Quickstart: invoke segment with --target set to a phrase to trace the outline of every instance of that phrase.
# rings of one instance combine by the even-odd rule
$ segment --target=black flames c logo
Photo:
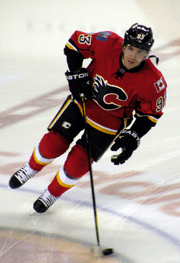
[[[95,82],[93,84],[94,91],[93,89],[94,96],[93,98],[103,109],[108,110],[112,110],[120,108],[122,104],[122,101],[126,101],[128,97],[124,90],[117,86],[111,85],[99,75],[96,75],[95,80],[94,78]]]

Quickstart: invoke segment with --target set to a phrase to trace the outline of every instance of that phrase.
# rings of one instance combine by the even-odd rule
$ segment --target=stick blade
[[[98,258],[102,255],[101,251],[100,246],[95,246],[90,249],[91,254],[95,255],[93,256]]]

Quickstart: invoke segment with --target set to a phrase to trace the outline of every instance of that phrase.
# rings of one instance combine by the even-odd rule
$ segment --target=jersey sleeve
[[[146,93],[142,100],[140,97],[140,101],[137,108],[136,109],[136,115],[135,113],[136,118],[145,117],[146,117],[152,122],[152,126],[154,126],[157,122],[159,118],[163,115],[163,109],[166,103],[166,94],[167,84],[162,74],[158,74],[155,79],[153,83],[151,79],[151,84],[148,90],[146,87],[144,93]]]
[[[66,44],[65,49],[64,49],[66,56],[69,52],[73,51],[79,54],[84,58],[94,58],[95,49],[94,44],[96,37],[97,34],[91,34],[85,33],[81,31],[75,31],[72,35],[71,37]]]
[[[165,80],[160,71],[156,70],[158,71],[153,72],[153,75],[150,74],[149,79],[147,74],[147,86],[149,82],[150,83],[148,88],[146,87],[145,87],[143,96],[139,98],[139,102],[138,106],[135,111],[135,114],[136,120],[132,126],[131,129],[135,131],[139,136],[140,138],[144,136],[145,134],[149,132],[152,127],[155,126],[158,120],[163,114],[163,109],[165,105],[166,101],[167,84]]]
[[[78,65],[82,64],[83,59],[89,59],[87,58],[94,59],[96,55],[105,54],[107,47],[113,40],[113,39],[118,37],[115,33],[107,31],[103,32],[91,33],[87,33],[80,31],[75,31],[70,38],[66,44],[64,50],[64,52],[68,59],[68,66],[71,67],[72,63],[77,63]]]

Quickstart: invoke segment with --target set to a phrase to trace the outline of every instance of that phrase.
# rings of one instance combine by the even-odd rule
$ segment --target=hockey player
[[[84,94],[86,99],[85,103],[91,152],[91,161],[98,161],[112,143],[111,150],[116,151],[121,148],[122,152],[112,157],[111,161],[115,164],[123,164],[139,146],[140,140],[151,128],[155,126],[158,120],[163,115],[162,111],[165,104],[165,97],[167,85],[161,72],[154,66],[149,57],[149,54],[154,42],[153,35],[151,28],[136,23],[129,28],[125,33],[124,39],[113,32],[108,31],[89,34],[79,31],[75,31],[64,48],[64,52],[67,57],[67,63],[70,70],[65,73],[71,93],[67,98],[61,108],[48,127],[48,132],[42,138],[32,154],[29,161],[12,176],[9,182],[9,186],[14,189],[21,186],[40,171],[44,167],[65,152],[73,140],[84,128],[84,120],[82,114],[82,103],[80,94]],[[89,171],[88,157],[86,147],[86,137],[84,133],[82,136],[71,149],[63,166],[56,174],[54,178],[47,188],[35,202],[33,206],[35,211],[39,213],[43,213],[65,192],[72,187],[79,181],[81,177]],[[83,68],[83,60],[87,58],[91,58],[91,62],[87,68]]]

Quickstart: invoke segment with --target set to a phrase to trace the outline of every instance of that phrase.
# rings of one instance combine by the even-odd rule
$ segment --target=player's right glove
[[[80,69],[69,72],[67,71],[65,74],[69,84],[69,88],[73,96],[77,101],[81,101],[81,99],[80,94],[84,93],[85,99],[91,99],[92,97],[92,88],[91,81],[89,75],[89,74],[86,68],[80,68]]]
[[[122,164],[132,156],[133,151],[137,149],[140,143],[140,139],[136,132],[135,132],[131,130],[124,130],[121,134],[115,141],[111,148],[112,151],[117,151],[120,147],[122,150],[122,152],[121,153],[117,155],[113,155],[111,158],[111,162],[112,162],[116,165]]]

